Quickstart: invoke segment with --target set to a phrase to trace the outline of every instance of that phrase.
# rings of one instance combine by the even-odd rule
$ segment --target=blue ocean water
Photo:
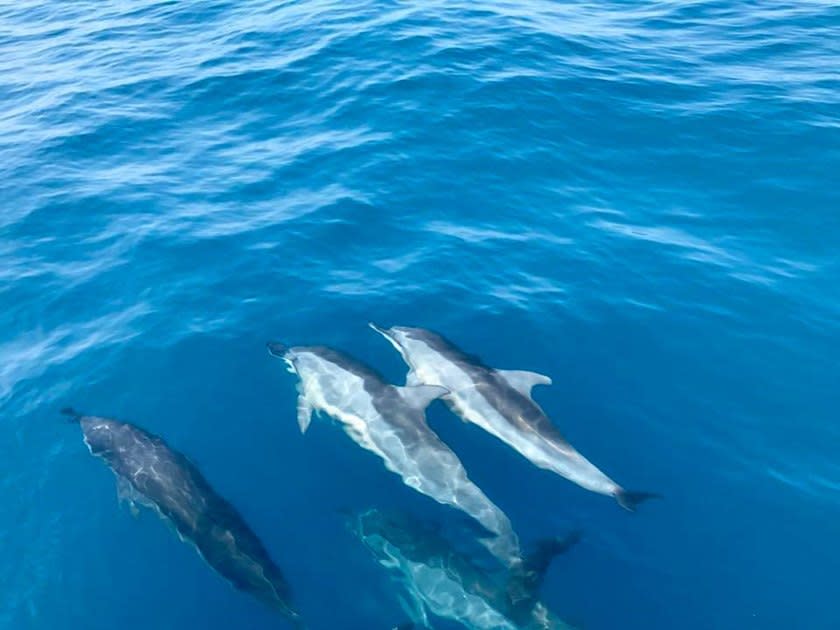
[[[840,565],[840,382],[840,192],[840,12],[832,2],[459,2],[117,1],[66,3],[27,1],[0,5],[0,628],[278,628],[285,622],[217,577],[150,512],[135,518],[116,499],[113,476],[86,452],[77,427],[60,420],[64,405],[137,422],[189,455],[262,537],[293,586],[298,606],[312,628],[390,628],[404,620],[395,585],[344,527],[342,510],[373,505],[410,507],[432,520],[450,518],[452,512],[409,490],[331,422],[316,419],[305,437],[296,426],[294,378],[265,353],[265,340],[333,345],[373,365],[397,384],[406,377],[401,358],[365,326],[368,321],[435,328],[492,366],[542,372],[555,381],[534,396],[578,450],[625,486],[664,494],[633,513],[542,470],[435,402],[428,411],[429,424],[458,452],[471,476],[510,517],[524,542],[580,527],[586,534],[578,548],[554,562],[542,598],[567,620],[586,628],[839,628],[837,570]]]

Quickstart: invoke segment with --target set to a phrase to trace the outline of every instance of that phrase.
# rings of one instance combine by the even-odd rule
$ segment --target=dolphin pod
[[[445,388],[429,385],[398,387],[387,384],[378,374],[360,363],[334,350],[323,347],[300,347],[286,348],[279,344],[269,344],[269,353],[282,359],[299,378],[298,421],[301,431],[307,431],[313,411],[320,411],[339,420],[346,431],[357,444],[379,456],[389,470],[401,476],[405,484],[441,503],[458,508],[473,518],[494,536],[481,542],[506,565],[515,565],[519,560],[519,545],[511,524],[506,515],[471,481],[457,456],[426,424],[424,410],[431,401],[447,393]]]
[[[502,440],[538,467],[550,470],[586,489],[612,497],[631,512],[641,502],[658,494],[626,491],[570,445],[531,396],[533,386],[551,384],[551,378],[533,372],[491,369],[437,334],[421,328],[395,327],[387,329],[369,325],[397,349],[409,368],[405,386],[391,385],[372,369],[346,355],[327,347],[268,344],[269,354],[282,359],[298,379],[297,420],[301,433],[306,433],[314,412],[334,418],[357,444],[377,455],[407,486],[443,504],[459,509],[481,526],[480,541],[503,565],[489,571],[453,546],[437,529],[402,515],[374,509],[354,513],[347,525],[382,565],[390,570],[404,586],[409,600],[403,599],[410,621],[397,629],[430,628],[429,615],[454,621],[471,630],[508,629],[567,630],[571,628],[539,601],[538,592],[551,559],[577,542],[577,535],[542,542],[533,553],[523,555],[510,520],[469,477],[459,458],[426,423],[425,408],[440,397],[455,414]],[[193,463],[158,436],[124,421],[81,414],[69,408],[62,411],[80,425],[86,447],[116,474],[119,498],[154,509],[185,542],[191,543],[210,567],[236,587],[275,609],[297,628],[304,627],[287,582],[261,541],[231,504],[216,493]]]
[[[410,368],[406,383],[415,385],[419,383],[441,386],[448,390],[445,400],[452,410],[465,421],[475,424],[510,446],[538,467],[549,470],[590,491],[613,497],[625,509],[633,511],[638,503],[658,495],[645,492],[629,492],[611,479],[570,445],[530,395],[534,385],[548,385],[552,382],[549,377],[529,371],[497,370],[485,366],[476,358],[468,356],[440,335],[421,328],[399,327],[385,329],[369,324],[396,348]]]

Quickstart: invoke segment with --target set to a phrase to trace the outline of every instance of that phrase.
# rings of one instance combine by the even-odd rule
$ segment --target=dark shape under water
[[[300,616],[292,607],[290,588],[260,540],[232,505],[216,493],[196,467],[183,455],[168,446],[163,439],[131,424],[112,419],[83,415],[66,408],[63,412],[79,423],[87,446],[92,454],[102,459],[116,474],[121,497],[138,502],[154,509],[172,525],[182,540],[192,543],[205,561],[236,588],[249,593],[286,616],[298,627],[302,627]]]
[[[412,622],[396,626],[396,630],[408,630],[431,627],[427,614],[454,621],[471,630],[572,630],[570,626],[553,614],[538,598],[538,592],[551,559],[575,545],[581,537],[577,531],[564,538],[551,539],[539,543],[532,554],[525,557],[521,566],[511,570],[488,570],[454,547],[438,529],[402,513],[370,509],[349,516],[348,525],[383,567],[387,568],[403,583],[408,599],[401,600]]]

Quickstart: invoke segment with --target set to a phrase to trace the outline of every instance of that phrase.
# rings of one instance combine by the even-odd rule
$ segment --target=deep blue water
[[[344,527],[340,510],[371,505],[411,507],[430,519],[450,519],[452,512],[411,491],[331,422],[316,419],[305,437],[296,426],[294,378],[264,351],[265,340],[327,344],[351,353],[401,384],[405,364],[365,323],[420,325],[438,330],[494,366],[543,372],[555,381],[534,396],[578,449],[625,486],[664,494],[631,516],[612,502],[535,467],[476,427],[459,422],[440,402],[429,407],[429,423],[460,455],[471,476],[510,517],[524,542],[580,526],[586,539],[552,568],[542,595],[557,613],[589,630],[620,628],[839,628],[837,571],[840,566],[840,368],[840,79],[840,12],[832,2],[266,2],[26,2],[0,7],[0,628],[284,628],[283,621],[217,577],[150,512],[136,519],[117,502],[113,476],[86,452],[78,431],[56,413],[64,405],[137,422],[189,455],[249,520],[287,575],[310,628],[388,628],[404,620],[395,586]]]

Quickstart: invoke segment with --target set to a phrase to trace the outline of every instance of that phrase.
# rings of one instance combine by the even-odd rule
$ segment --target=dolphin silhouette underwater
[[[248,593],[282,614],[296,627],[303,628],[301,617],[292,604],[290,587],[261,541],[231,504],[216,493],[198,469],[182,454],[168,446],[163,439],[132,424],[114,419],[85,415],[68,408],[62,412],[80,425],[85,443],[92,454],[106,463],[116,475],[120,498],[131,501],[132,511],[136,511],[136,503],[153,509],[174,528],[181,540],[191,543],[208,565],[238,589]]]
[[[633,512],[641,501],[661,496],[655,493],[626,491],[576,450],[563,436],[531,396],[533,386],[551,384],[551,378],[533,372],[514,370],[498,370],[487,367],[479,359],[467,355],[439,334],[421,328],[403,327],[382,328],[370,322],[369,326],[392,344],[410,368],[407,378],[408,385],[424,384],[440,386],[449,390],[443,399],[454,413],[467,422],[475,424],[507,444],[537,466],[551,471],[590,491],[613,497],[621,507]]]
[[[518,539],[507,516],[471,481],[457,456],[425,422],[425,409],[430,402],[446,393],[445,388],[427,385],[396,387],[385,382],[379,374],[355,360],[332,349],[320,346],[289,348],[281,344],[268,343],[269,353],[283,359],[291,372],[299,376],[297,412],[301,432],[307,431],[313,411],[322,412],[338,420],[348,434],[357,444],[379,456],[388,470],[400,475],[406,485],[444,504],[457,508],[470,516],[493,536],[480,540],[499,560],[510,567],[520,561]]]
[[[400,602],[411,621],[397,626],[396,630],[408,630],[414,628],[431,628],[429,615],[457,622],[470,630],[571,630],[570,626],[548,609],[539,599],[538,591],[553,557],[566,551],[576,544],[580,538],[579,531],[562,538],[541,541],[519,567],[511,570],[488,570],[454,547],[439,529],[401,512],[368,509],[348,515],[347,525],[381,565],[387,568],[405,590]]]

